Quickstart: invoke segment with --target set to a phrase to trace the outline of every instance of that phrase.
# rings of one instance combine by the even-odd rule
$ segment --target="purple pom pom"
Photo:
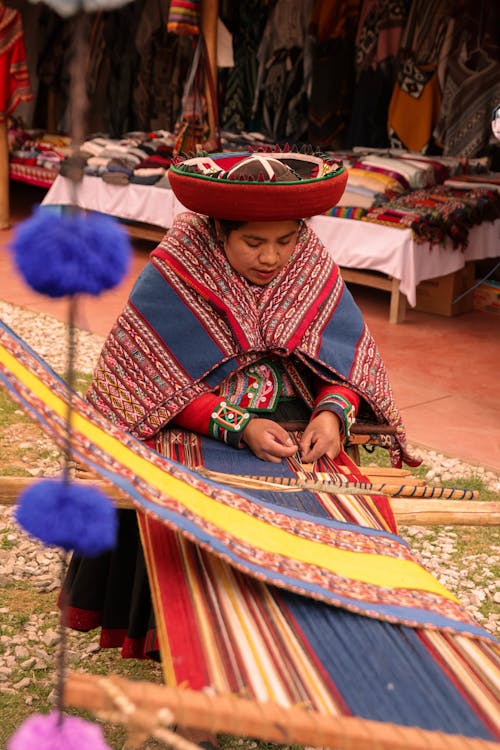
[[[29,716],[11,737],[8,741],[7,750],[59,750],[111,750],[110,746],[105,742],[101,728],[97,725],[77,717],[67,716],[59,723],[60,716],[56,711],[49,714],[36,714]]]
[[[59,216],[39,206],[30,218],[20,224],[16,232],[12,247],[19,272],[30,287],[41,294],[56,298],[81,293],[97,295],[103,291],[114,287],[121,281],[128,270],[131,256],[131,247],[127,233],[114,219],[99,214],[85,215],[79,213]]]
[[[16,510],[16,520],[30,534],[50,546],[59,546],[68,551],[73,550],[80,554],[92,557],[114,547],[116,542],[117,524],[116,509],[109,499],[98,489],[92,486],[86,487],[59,480],[43,480],[31,486],[21,495]]]

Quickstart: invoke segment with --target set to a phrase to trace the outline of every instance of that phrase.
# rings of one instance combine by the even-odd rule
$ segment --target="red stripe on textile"
[[[209,676],[205,666],[205,657],[202,642],[198,635],[199,628],[189,590],[185,583],[185,567],[179,547],[179,541],[177,535],[157,521],[138,513],[139,522],[149,543],[147,553],[153,556],[154,570],[159,586],[151,585],[151,590],[157,621],[163,619],[168,637],[169,650],[175,655],[183,654],[181,659],[175,656],[173,666],[177,683],[185,683],[190,689],[199,690],[209,684]]]
[[[489,717],[482,709],[458,679],[453,671],[443,658],[439,652],[429,640],[425,631],[421,629],[415,629],[417,636],[424,645],[453,685],[474,711],[496,738],[500,740],[500,732],[498,724],[493,723]],[[448,644],[460,659],[464,665],[466,670],[473,672],[477,677],[477,673],[472,668],[469,662],[464,661],[461,653],[457,650],[452,641],[446,634],[442,632],[442,636],[446,639]],[[478,678],[484,688],[484,680],[478,677]]]
[[[230,327],[242,349],[245,351],[249,348],[249,342],[230,308],[225,305],[222,300],[194,278],[194,277],[187,273],[185,268],[174,258],[160,247],[154,250],[153,254],[161,257],[164,262],[172,268],[179,277],[197,291],[201,296],[212,304],[217,309],[221,310],[228,319]]]
[[[127,628],[102,628],[99,644],[103,648],[122,648],[123,645],[127,637]]]
[[[121,653],[122,658],[128,658],[145,659],[149,658],[146,652],[146,637],[136,638],[131,638],[126,636],[123,642]]]

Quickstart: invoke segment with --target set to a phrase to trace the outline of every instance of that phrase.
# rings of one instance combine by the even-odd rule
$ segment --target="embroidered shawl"
[[[297,244],[288,263],[269,285],[257,289],[232,269],[207,217],[187,213],[178,216],[136,281],[128,301],[105,342],[87,398],[95,407],[115,424],[142,439],[150,438],[165,426],[173,417],[201,394],[215,390],[227,376],[273,352],[287,361],[300,361],[324,380],[345,383],[361,395],[376,421],[396,427],[396,439],[392,454],[393,464],[416,463],[406,452],[406,439],[401,417],[395,405],[387,373],[376,345],[333,259],[312,230],[304,223],[300,229]]]

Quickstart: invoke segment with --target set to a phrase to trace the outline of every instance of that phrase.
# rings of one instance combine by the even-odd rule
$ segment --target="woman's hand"
[[[277,423],[268,419],[253,418],[247,425],[244,430],[242,438],[242,442],[246,444],[258,458],[263,460],[278,463],[284,458],[290,457],[297,452],[297,447],[286,430]]]
[[[340,421],[336,414],[326,410],[321,412],[311,420],[303,433],[299,446],[302,462],[311,463],[325,455],[333,459],[337,456],[341,449],[340,426]]]

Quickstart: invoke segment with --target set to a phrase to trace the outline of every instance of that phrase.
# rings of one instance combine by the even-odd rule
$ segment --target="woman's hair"
[[[217,220],[220,227],[220,233],[223,239],[227,239],[230,233],[235,230],[239,228],[248,222],[243,221],[227,220]],[[217,235],[218,234],[216,225],[214,217],[209,217],[209,220],[212,231]]]
[[[247,222],[242,221],[228,220],[219,220],[220,229],[223,236],[227,239],[227,238],[231,232],[241,227]]]

